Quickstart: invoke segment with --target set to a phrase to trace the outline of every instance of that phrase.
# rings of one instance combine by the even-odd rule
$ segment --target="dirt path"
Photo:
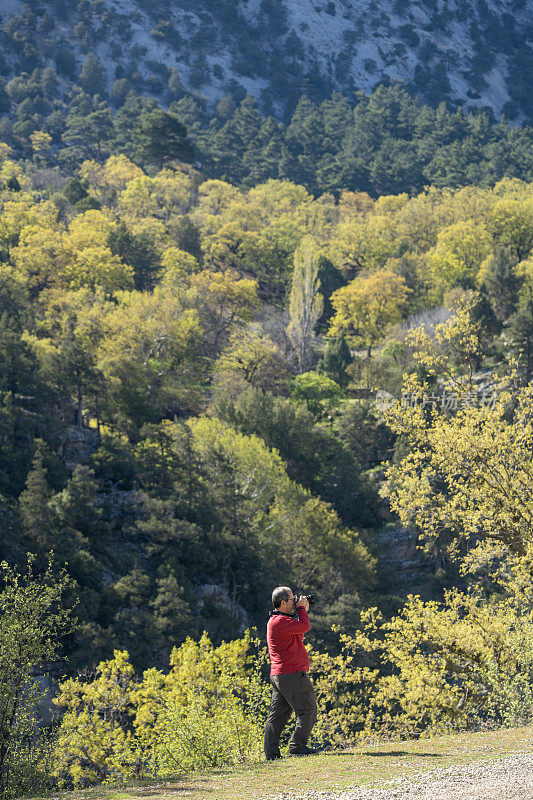
[[[302,794],[283,793],[277,796],[275,800],[533,800],[533,754],[523,752],[495,761],[484,761],[464,766],[433,770],[420,775],[414,775],[373,787],[313,792]]]

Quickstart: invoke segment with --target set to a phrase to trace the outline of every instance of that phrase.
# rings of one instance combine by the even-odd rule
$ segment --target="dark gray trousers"
[[[317,719],[317,705],[314,689],[307,672],[300,671],[295,673],[271,676],[272,693],[270,711],[265,725],[264,750],[267,758],[272,758],[279,755],[279,740],[281,733],[293,711],[296,716],[296,725],[289,744],[289,753],[296,753],[306,746],[311,730]]]

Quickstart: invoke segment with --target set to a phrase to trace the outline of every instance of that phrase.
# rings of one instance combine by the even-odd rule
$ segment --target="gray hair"
[[[273,590],[272,595],[272,604],[274,608],[279,608],[282,601],[289,599],[291,593],[291,589],[286,586],[279,586]]]

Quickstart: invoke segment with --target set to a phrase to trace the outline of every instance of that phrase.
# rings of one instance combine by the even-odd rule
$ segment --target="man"
[[[297,602],[290,588],[282,586],[273,590],[272,599],[273,608],[267,626],[267,640],[271,663],[271,676],[272,694],[270,710],[265,726],[264,749],[267,760],[281,758],[279,747],[279,738],[292,712],[296,714],[296,725],[289,746],[289,755],[308,755],[316,752],[307,747],[310,732],[317,719],[317,705],[314,690],[308,675],[310,665],[309,658],[303,643],[304,634],[310,630],[309,605],[307,598],[301,597]]]

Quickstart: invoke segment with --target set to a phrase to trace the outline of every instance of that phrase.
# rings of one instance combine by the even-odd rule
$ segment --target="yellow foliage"
[[[507,196],[511,198],[524,198],[531,196],[532,190],[531,183],[526,182],[517,178],[504,177],[504,178],[496,183],[493,190],[494,195],[502,197]]]
[[[103,288],[106,293],[111,294],[116,290],[133,288],[133,269],[128,265],[124,264],[118,256],[112,254],[108,247],[97,246],[93,247],[86,247],[75,254],[73,259],[64,270],[62,282],[70,289],[74,290],[85,286],[94,290],[98,286]]]
[[[274,216],[283,216],[291,212],[308,205],[314,200],[305,187],[286,180],[279,180],[271,179],[266,182],[251,189],[248,196],[252,205],[262,212],[266,221]]]
[[[453,196],[450,190],[443,190],[432,187],[409,200],[399,211],[396,216],[399,234],[409,247],[417,253],[424,253],[435,246],[439,230],[454,222],[454,213]]]
[[[21,272],[31,290],[37,292],[56,286],[74,290],[85,286],[94,289],[98,286],[102,287],[108,294],[120,289],[127,289],[133,287],[133,271],[131,267],[122,263],[118,256],[113,255],[107,243],[110,231],[116,226],[116,222],[106,213],[94,209],[74,217],[67,231],[62,230],[56,223],[52,204],[42,204],[31,207],[20,201],[6,204],[0,230],[0,240],[3,236],[5,241],[17,241],[17,245],[11,248],[11,258],[17,270]]]
[[[311,661],[311,674],[316,694],[319,711],[317,723],[313,730],[313,736],[320,742],[343,747],[353,744],[359,739],[364,729],[369,707],[376,689],[380,669],[361,665],[361,647],[352,636],[341,634],[339,638],[340,648],[339,654],[334,656],[326,652],[321,652],[312,646],[306,645]]]
[[[44,131],[40,130],[36,130],[30,135],[30,139],[34,152],[37,153],[48,149],[52,142],[52,136],[48,133]]]
[[[383,195],[378,198],[375,203],[374,208],[375,213],[380,214],[388,214],[395,213],[405,207],[405,206],[409,201],[409,197],[407,193],[403,193],[398,195]]]
[[[39,292],[46,288],[63,283],[61,279],[67,258],[63,246],[61,233],[56,226],[50,227],[34,224],[24,226],[20,232],[18,239],[18,245],[12,249],[11,254],[12,261],[17,269],[23,276],[26,283],[30,290]]]
[[[65,710],[54,747],[52,776],[60,780],[60,786],[72,782],[76,788],[89,782],[100,782],[109,777],[117,778],[138,775],[140,766],[135,753],[135,742],[127,724],[127,718],[132,716],[131,695],[134,685],[134,673],[127,651],[114,651],[114,658],[98,665],[94,681],[87,682],[71,679],[61,684],[54,703]]]
[[[92,209],[74,217],[71,221],[69,226],[68,233],[65,238],[65,247],[75,251],[79,251],[86,247],[107,247],[109,234],[112,230],[116,228],[117,223],[108,211]]]
[[[533,245],[533,197],[530,192],[527,197],[518,199],[506,197],[496,202],[490,212],[487,225],[489,231],[499,245],[509,247],[516,255],[517,259],[522,260],[528,256]]]
[[[512,374],[497,381],[488,396],[473,391],[472,378],[473,367],[479,348],[479,329],[469,321],[468,307],[463,307],[445,323],[437,327],[433,339],[419,329],[411,333],[410,342],[415,348],[414,355],[430,374],[446,376],[445,388],[454,390],[458,409],[447,413],[442,409],[439,396],[412,376],[406,376],[404,391],[420,400],[416,406],[403,408],[398,404],[389,411],[386,418],[395,431],[408,436],[412,444],[411,452],[387,471],[388,485],[386,489],[392,508],[406,525],[415,525],[429,544],[445,536],[455,541],[469,541],[470,555],[462,562],[465,570],[485,561],[484,548],[488,546],[490,553],[496,545],[509,554],[524,555],[532,544],[533,516],[533,430],[531,419],[533,408],[533,390],[529,386],[516,388],[513,398],[513,412],[510,418],[508,406],[511,399]],[[435,398],[423,408],[423,399],[430,395]]]
[[[520,261],[515,268],[515,273],[523,283],[520,294],[525,295],[533,291],[533,257]]]
[[[13,151],[11,146],[4,142],[0,142],[0,163],[2,163],[12,155]]]
[[[157,202],[152,192],[153,184],[153,179],[143,174],[128,181],[126,186],[120,195],[118,204],[120,215],[129,220],[141,217],[145,217],[156,216],[157,208]]]
[[[273,341],[268,336],[264,335],[258,327],[251,325],[246,330],[245,337],[240,330],[231,335],[227,348],[223,352],[214,367],[215,381],[218,389],[229,392],[236,388],[241,391],[248,385],[256,386],[266,391],[275,391],[286,385],[289,377],[287,368],[282,357]]]
[[[172,245],[172,240],[168,233],[165,224],[162,220],[149,217],[141,217],[130,220],[128,224],[129,230],[135,235],[144,235],[151,239],[155,247],[161,251]]]
[[[473,392],[471,361],[478,355],[479,331],[470,321],[468,305],[462,307],[430,336],[419,328],[408,337],[416,359],[430,375],[446,377],[442,388],[454,390],[458,408],[442,408],[434,388],[420,382],[415,375],[404,375],[404,392],[419,403],[396,404],[385,416],[392,429],[410,442],[409,453],[387,468],[384,494],[404,525],[416,528],[427,551],[437,548],[455,558],[470,583],[469,591],[447,590],[443,602],[426,602],[411,594],[399,615],[385,622],[375,608],[363,613],[363,628],[348,641],[353,652],[359,649],[380,666],[367,707],[365,730],[410,735],[491,724],[514,724],[530,720],[533,708],[533,613],[530,600],[533,587],[533,388],[515,386],[513,373],[495,380],[489,397]]]
[[[531,417],[533,403],[531,387],[518,390],[515,401],[517,405],[512,421],[508,422],[505,417],[509,393],[501,389],[494,405],[466,406],[451,417],[435,411],[428,417],[417,412],[403,418],[399,411],[400,422],[416,441],[416,449],[402,460],[398,466],[390,466],[387,475],[391,505],[405,524],[414,524],[423,531],[424,537],[436,539],[444,532],[477,545],[464,565],[470,565],[477,551],[487,541],[503,544],[508,552],[523,555],[532,543],[533,517],[533,461],[531,455],[533,444]]]
[[[121,296],[122,303],[113,309],[106,319],[108,335],[100,346],[99,356],[105,371],[116,359],[135,362],[140,368],[148,366],[149,361],[168,358],[172,360],[181,358],[192,341],[200,332],[198,316],[195,310],[186,310],[178,298],[166,289],[156,288],[153,293],[132,292]]]
[[[6,158],[2,162],[0,169],[0,187],[3,188],[12,181],[16,180],[18,184],[23,191],[28,191],[31,187],[31,182],[24,172],[22,167],[19,163]]]
[[[381,663],[383,672],[373,685],[367,709],[365,727],[367,731],[393,731],[402,735],[415,735],[470,728],[482,724],[518,724],[529,720],[533,706],[533,615],[526,595],[510,592],[503,598],[487,601],[476,595],[455,590],[446,590],[444,602],[423,602],[419,597],[410,595],[400,614],[386,623],[373,608],[363,614],[364,628],[348,640],[353,650],[359,647]]]
[[[458,285],[469,287],[475,286],[481,264],[491,251],[491,238],[482,224],[471,221],[460,221],[440,231],[437,238],[437,244],[430,257],[436,282],[446,288]]]
[[[65,710],[53,748],[53,775],[64,785],[71,783],[76,787],[104,781],[148,777],[167,777],[174,773],[233,763],[259,756],[260,730],[267,705],[267,692],[260,673],[266,654],[248,632],[241,639],[214,647],[205,633],[197,644],[190,639],[172,652],[170,673],[165,674],[155,669],[146,670],[141,680],[136,680],[127,652],[114,651],[114,658],[98,665],[94,679],[89,681],[71,679],[61,684],[59,694],[54,702]]]
[[[194,186],[190,175],[185,172],[172,170],[168,169],[164,169],[157,173],[153,180],[152,188],[153,194],[157,204],[157,216],[167,221],[173,213],[184,214],[190,210],[192,204],[193,192]]]
[[[85,160],[80,167],[80,178],[88,184],[92,192],[96,196],[101,196],[104,185],[104,168],[102,164],[94,160]]]
[[[338,204],[340,220],[345,221],[346,219],[366,214],[372,210],[374,206],[374,200],[365,192],[354,192],[344,189],[341,193]]]
[[[133,271],[131,267],[122,263],[119,257],[113,254],[108,245],[109,233],[118,225],[109,212],[91,209],[72,218],[67,232],[60,232],[55,228],[44,229],[40,234],[36,228],[21,232],[21,243],[13,255],[24,268],[30,269],[34,262],[45,266],[49,265],[48,270],[55,275],[57,285],[73,290],[86,286],[94,290],[99,285],[109,294],[120,289],[133,288]]]
[[[103,165],[98,162],[90,160],[84,161],[80,168],[80,177],[87,181],[93,193],[97,196],[101,197],[109,191],[119,193],[124,190],[128,182],[143,175],[143,171],[132,162],[123,154],[119,154],[110,157]]]
[[[239,322],[250,320],[259,303],[256,281],[245,278],[240,278],[234,271],[214,272],[204,270],[190,276],[187,288],[183,294],[183,300],[188,307],[197,310],[203,329],[210,338],[214,347],[218,348],[223,341],[223,337],[230,333],[235,325]]]
[[[300,372],[304,372],[310,365],[315,327],[322,313],[324,305],[322,295],[319,291],[320,285],[318,274],[318,265],[320,254],[316,241],[311,236],[304,236],[294,255],[294,267],[291,290],[289,300],[289,313],[290,321],[286,331],[296,353]]]
[[[161,260],[162,273],[160,280],[161,285],[166,286],[178,286],[183,283],[185,278],[199,270],[199,266],[195,257],[188,253],[176,247],[169,247],[163,253]]]
[[[335,313],[331,321],[329,336],[335,336],[342,331],[356,343],[363,343],[370,350],[371,346],[383,337],[388,327],[401,318],[410,291],[403,278],[388,270],[381,270],[367,277],[359,277],[346,286],[333,293],[331,300]]]
[[[8,200],[3,203],[0,221],[0,243],[3,249],[9,250],[13,246],[17,244],[22,230],[27,226],[37,226],[54,230],[56,228],[57,210],[51,202],[47,201],[36,203],[29,194],[18,194],[14,200]]]
[[[253,260],[259,249],[259,234],[254,231],[245,230],[240,222],[228,222],[217,229],[215,233],[206,237],[206,256],[208,261],[216,269],[230,268],[237,269],[244,267],[248,259]]]
[[[393,220],[389,216],[370,213],[365,217],[361,217],[354,220],[340,222],[333,233],[327,252],[332,261],[339,267],[357,268],[359,270],[374,270],[384,266],[388,258],[399,257],[405,248]]]
[[[446,322],[437,324],[428,334],[423,326],[411,329],[405,343],[412,347],[414,359],[423,366],[429,375],[445,377],[450,385],[461,392],[470,391],[472,387],[472,377],[481,350],[480,339],[482,332],[479,325],[471,321],[470,314],[474,301],[465,300],[458,303]]]
[[[226,182],[216,179],[212,179],[202,183],[198,189],[199,200],[198,205],[198,213],[202,216],[206,215],[219,216],[234,200],[240,200],[241,196],[237,188]]]

